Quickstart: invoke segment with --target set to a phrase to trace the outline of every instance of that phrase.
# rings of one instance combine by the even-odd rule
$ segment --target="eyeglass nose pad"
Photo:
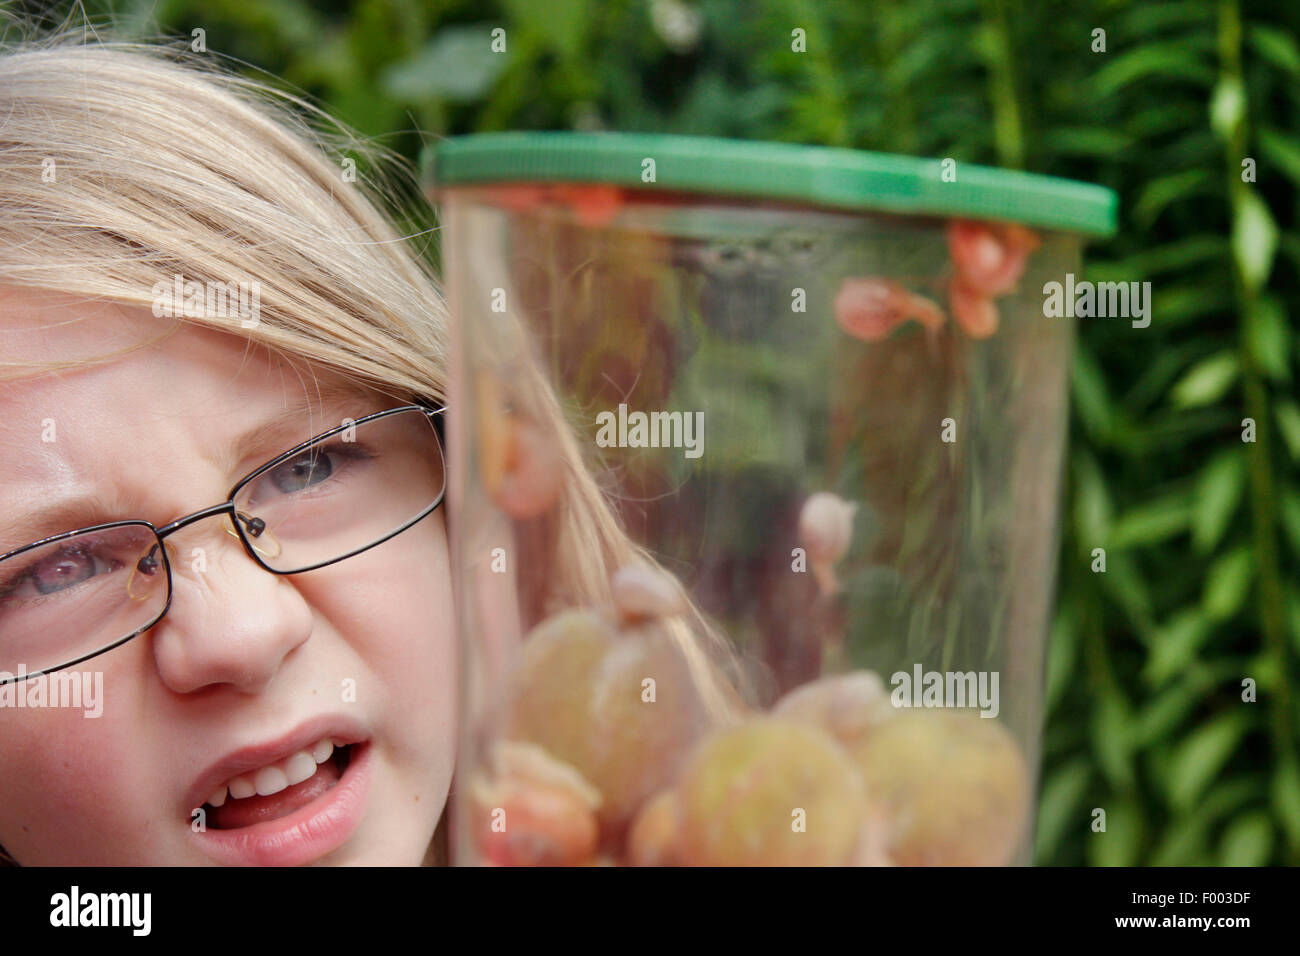
[[[255,539],[258,543],[249,542],[255,551],[264,558],[271,559],[279,556],[282,552],[282,546],[276,537],[267,530],[263,519],[236,512],[239,518],[245,525],[248,539]],[[240,537],[234,526],[230,516],[226,514],[225,521],[227,533],[238,538]]]
[[[132,569],[126,588],[128,596],[133,601],[140,602],[148,599],[152,589],[159,580],[165,580],[165,571],[162,557],[158,554],[159,546],[156,542],[144,556],[140,558]]]

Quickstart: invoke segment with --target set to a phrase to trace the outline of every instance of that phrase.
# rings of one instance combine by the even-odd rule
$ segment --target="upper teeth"
[[[336,745],[332,739],[325,738],[285,759],[252,772],[234,777],[218,788],[206,802],[214,808],[224,805],[228,795],[235,799],[243,799],[255,795],[268,796],[310,779],[316,772],[318,766],[329,760]]]

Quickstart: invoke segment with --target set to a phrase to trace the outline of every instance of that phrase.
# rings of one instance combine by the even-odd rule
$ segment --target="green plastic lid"
[[[717,138],[635,133],[505,132],[455,137],[436,145],[425,181],[436,189],[475,184],[530,182],[588,182],[651,190],[756,197],[842,208],[1005,221],[1105,237],[1116,231],[1117,195],[1111,190],[1091,184],[952,161],[836,148]]]

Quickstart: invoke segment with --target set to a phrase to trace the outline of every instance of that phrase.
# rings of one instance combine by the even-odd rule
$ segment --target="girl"
[[[0,845],[18,865],[281,864],[417,864],[443,858],[442,821],[455,761],[458,676],[446,514],[446,451],[442,421],[448,378],[446,309],[428,267],[307,125],[268,89],[152,47],[59,40],[0,54],[0,563]],[[516,546],[550,562],[549,601],[591,604],[608,600],[610,570],[639,555],[613,519],[551,401],[534,408],[556,440],[564,482],[558,503]],[[77,687],[102,686],[102,711],[59,705]],[[545,612],[538,596],[519,596],[525,624]]]

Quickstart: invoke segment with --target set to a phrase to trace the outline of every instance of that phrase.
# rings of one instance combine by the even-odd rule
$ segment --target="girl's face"
[[[203,519],[170,535],[173,589],[170,610],[156,626],[129,642],[58,674],[102,676],[102,700],[93,708],[16,706],[24,684],[0,686],[0,844],[23,865],[419,864],[424,856],[446,801],[454,762],[456,666],[447,540],[441,507],[400,535],[337,564],[295,575],[273,576],[250,559],[221,516]],[[235,335],[181,323],[170,338],[104,363],[0,385],[0,554],[56,532],[30,533],[22,516],[45,513],[65,499],[95,496],[112,510],[102,518],[58,530],[131,517],[159,526],[224,499],[234,482],[283,451],[336,425],[401,403],[380,395],[340,395],[341,380],[325,371],[279,358]],[[172,325],[147,311],[0,286],[0,359],[40,361],[75,359],[118,350]],[[330,739],[347,745],[298,785],[214,807],[203,805],[233,777],[265,790],[277,789],[274,768],[302,775],[303,756]],[[205,562],[189,560],[201,547]]]

